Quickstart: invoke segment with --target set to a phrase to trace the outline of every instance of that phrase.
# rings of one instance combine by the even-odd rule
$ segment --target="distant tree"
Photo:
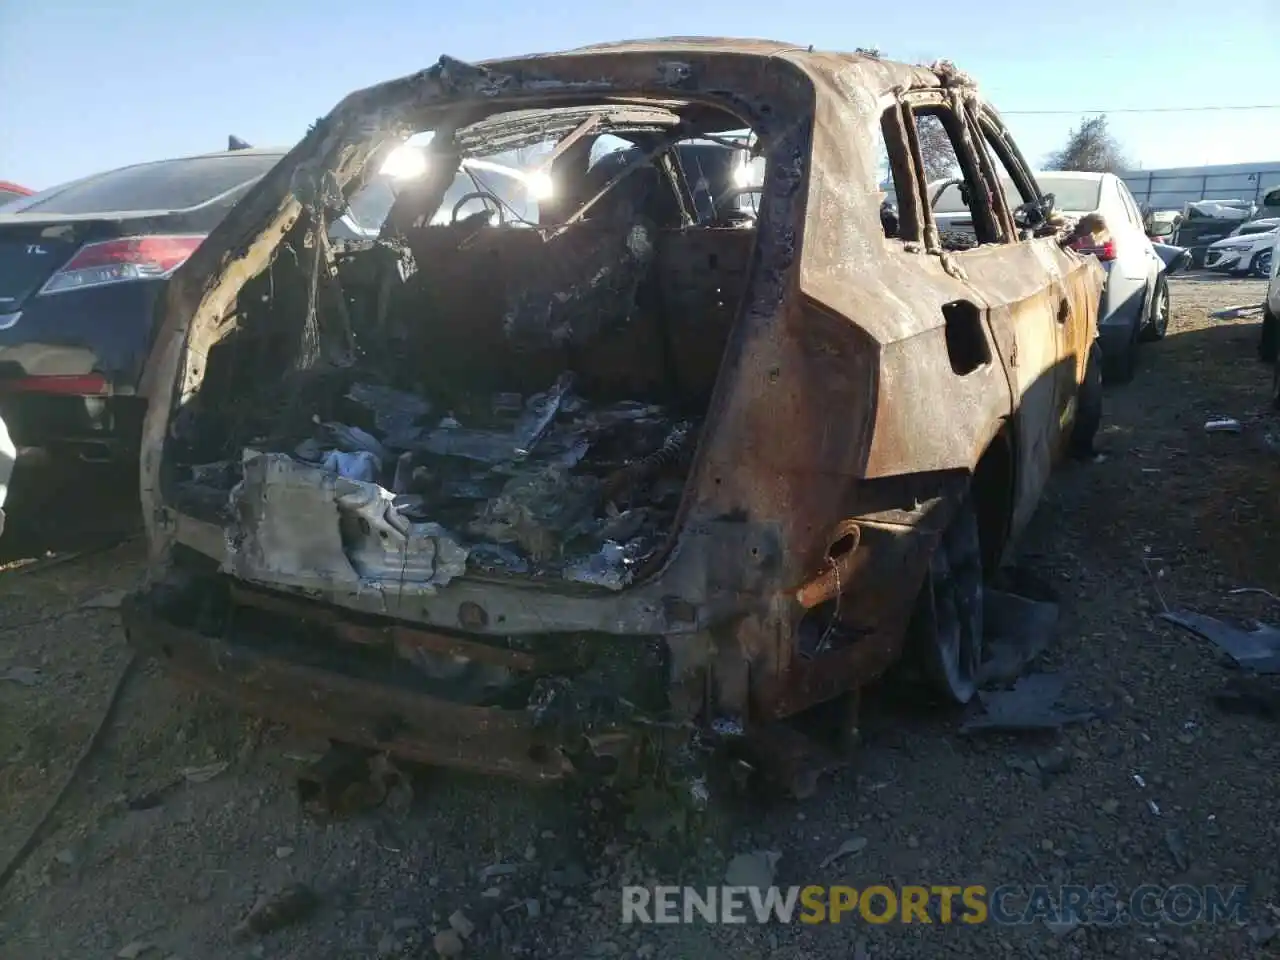
[[[958,170],[956,154],[948,134],[940,119],[932,115],[920,115],[917,120],[917,133],[926,180],[930,182],[955,177]]]
[[[930,182],[953,177],[957,174],[957,161],[955,152],[945,128],[937,117],[929,115],[920,115],[917,121],[917,134],[924,166],[925,179]],[[855,53],[875,58],[882,58],[883,54],[878,47],[859,48],[855,48]]]
[[[1071,130],[1064,146],[1048,156],[1045,165],[1048,170],[1101,172],[1115,173],[1127,169],[1129,164],[1116,137],[1110,132],[1106,115],[1100,115],[1082,121],[1079,125]]]

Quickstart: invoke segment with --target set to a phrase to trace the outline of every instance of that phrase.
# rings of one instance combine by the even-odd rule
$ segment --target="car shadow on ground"
[[[137,467],[131,463],[109,464],[81,462],[28,465],[20,461],[14,472],[5,506],[6,521],[4,533],[0,540],[0,566],[28,560],[75,554],[109,545],[142,532]]]

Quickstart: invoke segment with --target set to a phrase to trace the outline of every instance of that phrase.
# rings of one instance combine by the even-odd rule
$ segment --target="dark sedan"
[[[0,411],[17,447],[98,460],[135,457],[146,401],[138,395],[139,379],[154,336],[154,311],[170,276],[242,195],[285,154],[283,150],[243,149],[130,166],[94,175],[13,201],[0,208]]]
[[[32,191],[20,185],[7,181],[0,180],[0,206],[4,205],[17,199],[31,195]]]

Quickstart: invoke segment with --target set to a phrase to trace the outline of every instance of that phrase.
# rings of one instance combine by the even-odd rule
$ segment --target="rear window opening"
[[[410,141],[337,212],[379,238],[339,243],[333,253],[334,276],[315,266],[315,233],[302,222],[284,239],[270,268],[247,284],[210,355],[200,391],[175,425],[180,445],[172,499],[181,510],[228,525],[237,573],[285,583],[301,564],[327,578],[440,584],[462,574],[523,577],[621,590],[659,557],[672,534],[720,364],[747,287],[765,168],[749,132],[732,115],[701,111],[696,126],[665,107],[632,104],[508,112]]]

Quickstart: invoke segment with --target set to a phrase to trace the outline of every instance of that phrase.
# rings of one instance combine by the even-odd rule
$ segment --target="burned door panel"
[[[991,244],[956,255],[972,285],[992,299],[992,326],[1002,328],[998,340],[1012,345],[1003,358],[1011,387],[1015,446],[1017,452],[1016,493],[1011,512],[1011,529],[1016,533],[1032,515],[1053,463],[1060,436],[1059,413],[1062,403],[1058,371],[1063,358],[1054,278],[1031,244]]]

